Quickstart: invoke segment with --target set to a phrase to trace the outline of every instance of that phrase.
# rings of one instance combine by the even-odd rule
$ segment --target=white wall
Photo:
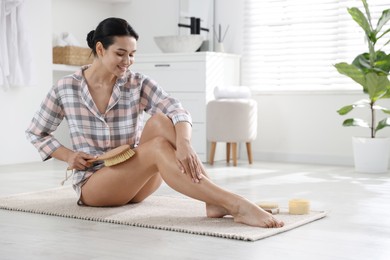
[[[104,18],[113,15],[126,18],[140,35],[138,46],[139,53],[153,53],[160,52],[153,40],[153,36],[177,33],[178,0],[132,0],[127,3],[112,4],[107,1],[98,1],[86,0],[82,1],[72,0],[77,5],[77,9],[67,0],[36,0],[27,2],[29,13],[28,19],[33,37],[31,43],[33,47],[36,62],[38,86],[14,89],[6,92],[0,90],[0,107],[2,111],[0,142],[0,165],[40,160],[38,154],[34,147],[25,140],[24,132],[35,111],[52,83],[51,58],[51,31],[58,32],[67,31],[72,32],[80,42],[85,43],[86,34],[96,27],[97,23]],[[342,128],[341,123],[343,118],[335,112],[339,107],[364,97],[359,94],[347,92],[341,93],[334,92],[314,93],[303,92],[275,93],[259,93],[254,93],[254,98],[258,101],[259,109],[258,117],[259,127],[258,139],[253,143],[254,160],[260,160],[336,164],[352,164],[352,158],[351,135],[368,135],[367,130],[358,128]],[[243,20],[243,0],[216,0],[215,25],[231,26],[224,42],[226,52],[242,54]],[[380,136],[390,136],[390,128],[380,131]],[[390,100],[385,100],[383,105],[390,107]],[[246,158],[245,151],[241,150],[243,157]],[[54,15],[52,16],[52,2]]]
[[[221,25],[223,29],[229,26],[224,42],[224,47],[226,52],[238,54],[242,54],[242,50],[243,30],[243,25],[244,15],[243,17],[244,0],[215,0],[215,26]]]
[[[257,93],[255,97],[258,103],[259,108],[258,113],[258,138],[253,144],[254,158],[258,160],[295,162],[350,165],[353,163],[352,152],[352,143],[351,136],[369,136],[369,129],[341,127],[342,121],[347,118],[339,116],[336,112],[339,108],[345,105],[350,104],[365,97],[361,94],[355,94],[347,93],[343,94],[327,93],[291,93],[265,94]],[[378,136],[389,136],[389,129],[385,129],[378,132]],[[367,118],[367,113],[361,112],[359,116],[363,118]]]
[[[84,0],[81,1],[77,0],[52,0],[52,8],[51,12],[53,16],[51,21],[53,29],[53,33],[57,33],[68,32],[75,36],[75,37],[83,47],[87,47],[86,36],[92,30],[94,30],[100,21],[108,17],[113,15],[113,6],[106,1]]]
[[[114,5],[114,10],[115,16],[120,17],[127,20],[130,24],[140,36],[137,46],[137,53],[161,53],[153,38],[155,36],[174,35],[178,35],[178,26],[179,0],[133,0],[129,3],[119,3]]]

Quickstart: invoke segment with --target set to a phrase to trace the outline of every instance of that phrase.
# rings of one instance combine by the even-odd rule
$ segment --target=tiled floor
[[[305,198],[310,200],[313,209],[328,210],[329,214],[326,218],[278,235],[254,242],[244,242],[233,240],[150,229],[124,226],[33,214],[0,210],[0,259],[241,259],[390,259],[390,172],[382,174],[371,174],[357,173],[350,167],[270,163],[257,162],[250,167],[243,160],[236,168],[221,162],[207,168],[214,182],[223,187],[244,196],[253,201],[264,200],[276,201],[282,206],[286,206],[290,198]],[[0,196],[57,187],[64,176],[65,164],[55,161],[20,165],[0,166]],[[164,184],[156,194],[179,195]]]

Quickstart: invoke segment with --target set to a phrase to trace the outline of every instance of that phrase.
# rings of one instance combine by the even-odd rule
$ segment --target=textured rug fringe
[[[127,205],[122,207],[118,207],[103,209],[86,207],[85,210],[75,204],[72,192],[63,189],[54,189],[32,193],[20,194],[0,198],[0,209],[14,211],[60,217],[114,224],[118,224],[136,227],[178,232],[190,234],[208,236],[245,241],[254,241],[282,233],[303,225],[325,217],[327,213],[322,211],[314,211],[310,214],[305,216],[289,216],[285,214],[281,214],[278,216],[284,220],[290,219],[284,227],[276,229],[266,229],[246,226],[225,218],[219,219],[210,219],[202,216],[203,204],[184,198],[164,196],[152,196],[146,201],[138,206]],[[61,211],[57,209],[58,205],[64,205]],[[175,207],[166,207],[170,205],[175,205]],[[176,224],[176,219],[180,221]],[[195,222],[195,226],[191,225]]]
[[[242,236],[221,234],[208,232],[191,231],[191,230],[176,228],[159,226],[157,225],[152,225],[139,223],[135,223],[123,221],[106,219],[101,218],[87,217],[83,217],[74,215],[66,214],[60,214],[49,212],[42,211],[38,210],[30,210],[11,207],[4,206],[0,206],[0,209],[12,211],[23,212],[28,213],[39,214],[43,215],[61,217],[66,218],[83,220],[114,224],[118,224],[131,226],[143,228],[148,228],[167,231],[171,231],[190,234],[198,235],[202,235],[215,237],[233,239],[237,240],[250,241],[254,241],[254,240]]]

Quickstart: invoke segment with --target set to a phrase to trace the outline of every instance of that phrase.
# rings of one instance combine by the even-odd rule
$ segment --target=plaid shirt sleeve
[[[180,101],[171,96],[166,92],[153,80],[147,77],[146,76],[142,82],[141,93],[141,106],[147,113],[154,114],[160,112],[166,114],[173,122],[175,125],[179,122],[187,122],[192,125],[192,119],[190,113],[184,109]]]
[[[54,86],[47,95],[43,101],[39,110],[35,114],[26,132],[26,137],[38,150],[42,160],[46,160],[51,158],[50,154],[60,147],[61,145],[51,133],[56,130],[56,129],[61,122],[64,116],[61,108],[58,102],[57,95]]]

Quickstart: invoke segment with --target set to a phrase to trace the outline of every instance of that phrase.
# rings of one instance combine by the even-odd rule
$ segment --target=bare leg
[[[156,137],[143,143],[136,149],[136,154],[129,160],[121,164],[110,167],[105,167],[92,175],[82,189],[82,200],[86,205],[95,206],[105,206],[122,205],[134,200],[139,201],[153,192],[159,185],[157,180],[161,177],[168,185],[177,191],[188,196],[206,203],[207,207],[207,211],[211,211],[214,216],[219,217],[228,214],[232,215],[235,221],[249,225],[264,227],[279,227],[284,224],[277,220],[270,214],[266,212],[247,200],[239,196],[225,190],[212,183],[208,178],[204,178],[198,183],[193,183],[188,176],[182,173],[176,164],[175,149],[171,142],[166,137]]]
[[[152,118],[148,120],[145,126],[141,137],[140,144],[141,145],[149,140],[159,136],[166,138],[171,144],[174,148],[176,145],[176,136],[175,129],[172,123],[172,121],[163,114],[155,114]],[[139,202],[146,198],[154,192],[161,184],[162,180],[160,174],[156,174],[143,186],[130,202]],[[223,217],[229,213],[223,208],[206,202],[206,212],[208,217],[217,218]],[[205,170],[203,168],[204,175],[209,178]]]

